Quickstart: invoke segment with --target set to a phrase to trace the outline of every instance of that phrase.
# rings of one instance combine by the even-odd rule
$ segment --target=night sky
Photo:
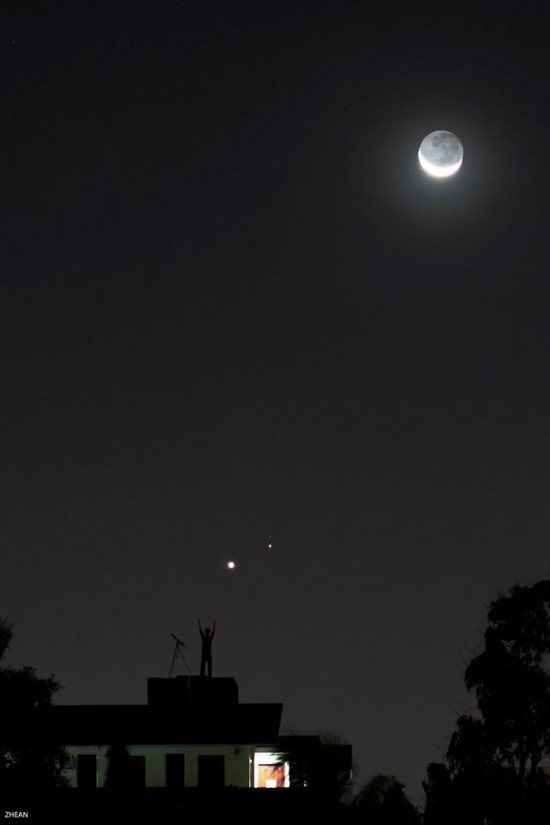
[[[56,700],[65,703],[144,703],[147,676],[168,676],[175,632],[186,644],[187,661],[195,674],[201,657],[197,617],[206,625],[217,619],[213,674],[236,677],[242,701],[283,701],[283,731],[338,733],[353,745],[359,783],[375,772],[395,773],[418,803],[427,762],[441,760],[457,715],[473,706],[462,684],[464,667],[481,643],[488,603],[514,583],[549,577],[550,399],[550,120],[547,81],[550,13],[546,3],[466,0],[462,4],[377,0],[237,0],[3,2],[1,16],[0,248],[1,613],[16,623],[9,663],[28,663],[65,685]],[[464,166],[453,179],[431,180],[417,166],[420,140],[436,128],[456,132],[464,146]]]

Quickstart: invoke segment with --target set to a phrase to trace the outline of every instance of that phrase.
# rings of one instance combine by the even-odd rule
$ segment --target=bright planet
[[[437,130],[427,135],[422,141],[418,153],[419,164],[427,174],[436,177],[448,177],[458,172],[463,160],[463,149],[461,141],[451,132],[443,130]]]

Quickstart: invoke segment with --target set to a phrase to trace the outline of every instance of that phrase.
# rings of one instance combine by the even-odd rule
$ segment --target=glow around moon
[[[438,130],[429,134],[423,139],[418,152],[418,157],[420,165],[425,172],[431,176],[440,178],[452,176],[458,171],[462,164],[463,158],[463,148],[461,142],[453,133],[443,130]]]

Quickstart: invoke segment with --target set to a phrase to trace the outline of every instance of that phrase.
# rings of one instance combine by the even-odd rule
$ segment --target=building
[[[225,788],[244,789],[289,788],[291,781],[292,754],[298,741],[309,743],[308,753],[315,739],[317,751],[323,750],[336,774],[349,777],[351,769],[351,745],[323,745],[318,737],[280,737],[283,703],[239,703],[237,684],[233,678],[214,678],[195,676],[180,676],[173,678],[149,678],[147,688],[147,705],[54,705],[47,711],[57,738],[64,743],[68,755],[64,771],[71,787],[89,790],[104,787],[114,747],[122,748],[131,758],[136,784],[144,788],[179,790],[195,788],[218,792]]]

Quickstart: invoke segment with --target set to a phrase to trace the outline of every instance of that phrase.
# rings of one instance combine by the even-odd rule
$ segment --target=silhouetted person
[[[203,630],[199,619],[198,621],[200,634],[202,639],[201,666],[200,675],[204,677],[206,669],[208,677],[212,677],[212,641],[214,637],[216,628],[216,622],[214,619],[212,632],[208,627]]]

